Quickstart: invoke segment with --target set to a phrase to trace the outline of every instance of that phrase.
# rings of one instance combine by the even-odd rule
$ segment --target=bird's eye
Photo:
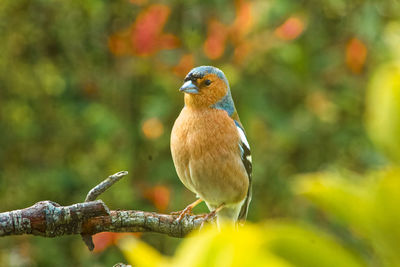
[[[209,86],[211,84],[211,80],[207,80],[209,79],[205,80],[204,84],[207,86]]]

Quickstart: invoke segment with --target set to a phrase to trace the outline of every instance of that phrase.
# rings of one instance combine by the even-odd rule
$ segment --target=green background
[[[375,150],[365,131],[364,122],[366,87],[376,66],[395,57],[396,39],[392,36],[400,19],[400,4],[396,1],[289,0],[249,1],[250,13],[242,21],[237,19],[243,1],[145,1],[108,1],[92,0],[72,1],[26,0],[10,1],[0,3],[0,212],[27,207],[41,200],[51,200],[63,205],[82,202],[91,188],[112,173],[123,170],[130,174],[100,197],[112,209],[132,209],[168,212],[180,210],[196,198],[180,182],[175,172],[169,149],[170,130],[183,105],[183,96],[178,90],[186,73],[175,70],[183,55],[191,55],[193,61],[184,66],[213,65],[222,69],[230,82],[235,104],[247,133],[253,156],[253,196],[248,219],[254,223],[270,218],[299,218],[318,225],[323,223],[320,214],[294,196],[289,188],[295,174],[323,171],[362,173],[386,164],[387,160]],[[125,259],[117,247],[111,245],[101,252],[89,253],[79,236],[48,239],[37,237],[22,236],[0,238],[0,266],[110,266]],[[153,37],[156,48],[145,54],[132,48],[118,54],[112,47],[113,37],[123,34],[126,45],[134,47],[135,22],[155,5],[170,13]],[[212,38],[211,26],[216,21],[229,31],[223,43],[224,52],[216,58],[210,57],[203,48],[207,38]],[[140,237],[166,255],[171,255],[181,240],[155,234],[144,234]],[[285,39],[278,32],[289,18],[298,18],[293,25],[287,25],[289,32],[301,28],[294,38]],[[153,139],[142,130],[150,118],[161,131]],[[176,42],[167,50],[161,44],[163,34],[171,34]],[[207,210],[203,203],[195,212],[199,213]],[[237,47],[248,48],[245,53]],[[352,49],[352,39],[357,45]],[[151,22],[146,27],[155,27]]]

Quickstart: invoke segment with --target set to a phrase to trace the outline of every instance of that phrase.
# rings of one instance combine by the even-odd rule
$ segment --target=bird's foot
[[[190,205],[188,206],[184,209],[180,211],[175,212],[171,212],[172,215],[179,215],[177,219],[179,223],[186,215],[192,215],[192,211],[193,207],[191,207]]]
[[[216,215],[219,211],[225,207],[225,204],[223,203],[214,210],[209,213],[201,215],[203,218],[203,222],[201,224],[200,229],[202,229],[204,225],[204,223],[209,221],[213,220]]]
[[[202,199],[199,199],[197,200],[191,204],[187,206],[184,210],[176,212],[173,212],[170,214],[175,215],[179,215],[177,219],[179,223],[186,215],[192,215],[192,211],[194,207],[203,201]]]
[[[203,217],[204,222],[207,222],[213,220],[216,215],[217,211],[215,210],[211,211],[211,212],[201,215],[202,219]]]

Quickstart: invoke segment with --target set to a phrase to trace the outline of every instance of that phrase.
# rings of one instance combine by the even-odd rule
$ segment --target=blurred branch
[[[183,237],[192,231],[201,227],[204,223],[213,218],[207,219],[207,216],[197,215],[185,215],[182,220],[178,220],[179,215],[174,215],[160,214],[152,212],[129,210],[114,210],[110,211],[103,201],[99,200],[75,204],[68,206],[62,206],[57,203],[50,201],[41,201],[28,208],[0,213],[0,237],[15,235],[28,234],[45,237],[54,237],[68,235],[81,234],[91,251],[94,247],[91,239],[91,235],[101,232],[155,232],[168,235],[174,237]],[[90,191],[85,200],[93,200],[113,184],[127,174],[127,172],[120,172],[111,176]]]

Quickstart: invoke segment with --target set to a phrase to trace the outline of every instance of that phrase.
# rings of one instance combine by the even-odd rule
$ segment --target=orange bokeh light
[[[109,40],[109,47],[111,52],[116,55],[127,55],[132,54],[138,56],[150,56],[162,49],[173,49],[179,47],[180,43],[178,37],[172,34],[164,33],[163,29],[167,21],[171,11],[168,6],[160,4],[153,4],[139,13],[135,21],[129,29],[123,30],[112,35]]]
[[[165,5],[155,4],[140,13],[137,18],[132,28],[131,34],[131,38],[133,50],[134,54],[139,55],[150,55],[157,51],[159,46],[158,47],[161,33],[170,13],[170,8]]]
[[[148,189],[144,192],[144,197],[152,202],[156,208],[159,212],[164,212],[166,211],[170,201],[170,189],[167,187],[163,185],[157,185],[153,187]]]
[[[253,24],[253,20],[251,6],[252,8],[251,3],[243,0],[236,0],[235,3],[236,16],[232,26],[231,28],[232,38],[235,39],[240,39],[244,37],[250,30]]]
[[[142,125],[142,131],[145,137],[152,140],[159,138],[164,132],[164,127],[162,123],[158,118],[154,117],[153,118],[147,119]]]
[[[182,56],[178,64],[173,68],[173,72],[178,76],[180,77],[184,77],[194,66],[195,61],[194,58],[193,54],[186,54]]]
[[[99,253],[103,251],[109,247],[110,246],[116,245],[116,244],[120,238],[127,236],[131,236],[140,237],[142,233],[120,233],[106,232],[102,232],[92,236],[94,245],[95,245],[93,252]]]
[[[304,30],[305,26],[304,21],[297,17],[289,17],[283,24],[276,28],[274,32],[277,37],[282,40],[288,41],[293,40],[299,37]]]
[[[351,71],[356,74],[360,73],[362,70],[366,60],[367,54],[368,53],[367,48],[364,43],[360,40],[356,38],[353,38],[348,41],[346,48],[346,64]]]
[[[124,30],[114,34],[109,38],[108,43],[109,48],[112,53],[117,56],[127,55],[132,53],[132,48],[130,40],[130,30]]]
[[[216,59],[220,58],[223,54],[225,50],[226,43],[228,35],[228,27],[216,20],[212,20],[209,22],[208,29],[208,35],[203,47],[204,48],[204,52],[208,58],[215,60]]]

